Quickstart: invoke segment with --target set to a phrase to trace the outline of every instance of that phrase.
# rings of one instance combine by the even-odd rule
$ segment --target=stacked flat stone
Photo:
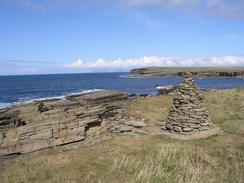
[[[173,100],[173,104],[166,120],[166,129],[172,132],[180,132],[178,133],[184,132],[201,131],[206,130],[208,129],[211,122],[210,118],[208,114],[204,105],[204,98],[201,91],[200,90],[193,79],[191,73],[185,73],[185,79],[179,86],[175,93],[174,99]]]

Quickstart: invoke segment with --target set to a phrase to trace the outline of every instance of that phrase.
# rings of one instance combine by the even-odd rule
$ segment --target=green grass
[[[243,183],[244,177],[244,89],[235,89],[233,90],[205,92],[206,105],[214,123],[218,125],[224,130],[224,134],[214,135],[204,139],[183,141],[184,140],[174,140],[167,137],[149,135],[127,136],[119,136],[108,139],[91,146],[86,146],[68,150],[52,149],[38,154],[12,161],[2,163],[0,167],[0,182],[79,182],[84,183],[88,182],[107,183],[148,183],[146,182],[155,183]],[[172,98],[165,96],[156,97],[142,98],[134,102],[129,108],[129,112],[133,115],[145,118],[148,124],[154,124],[166,117]]]
[[[144,118],[146,123],[152,125],[160,121],[166,117],[169,111],[171,103],[172,103],[172,97],[170,96],[166,96],[162,95],[160,96],[154,96],[146,98],[140,98],[130,105],[128,109],[130,115],[134,115],[140,117],[140,118]]]

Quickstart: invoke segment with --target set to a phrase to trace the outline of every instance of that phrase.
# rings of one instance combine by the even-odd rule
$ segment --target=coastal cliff
[[[238,77],[243,78],[244,76],[244,67],[149,67],[145,68],[141,68],[133,69],[130,72],[131,77],[158,77],[177,76],[183,76],[184,72],[187,71],[191,73],[194,77]]]
[[[61,146],[90,139],[94,139],[98,138],[103,134],[108,132],[112,134],[130,132],[144,126],[139,122],[135,121],[134,117],[129,117],[126,112],[126,108],[129,102],[127,93],[112,91],[100,91],[94,93],[74,95],[68,96],[62,99],[56,99],[40,101],[35,101],[31,103],[0,110],[0,158],[8,157],[14,155],[19,155],[57,146]],[[124,121],[126,124],[122,125]]]

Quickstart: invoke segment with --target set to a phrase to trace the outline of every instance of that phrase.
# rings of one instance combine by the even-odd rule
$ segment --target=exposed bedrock
[[[101,91],[93,93],[68,96],[63,99],[57,99],[41,101],[36,101],[31,103],[0,110],[0,157],[3,157],[16,154],[23,154],[51,147],[60,146],[85,140],[87,137],[96,138],[105,133],[109,132],[114,134],[135,131],[144,127],[144,123],[140,121],[128,116],[126,110],[129,101],[126,93],[111,91]]]

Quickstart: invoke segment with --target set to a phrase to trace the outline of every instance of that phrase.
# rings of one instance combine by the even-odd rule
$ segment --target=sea
[[[22,103],[30,102],[34,100],[38,100],[54,98],[61,98],[67,95],[79,93],[87,93],[102,90],[114,90],[126,92],[130,94],[147,94],[156,95],[157,93],[156,85],[160,85],[164,86],[171,85],[177,85],[184,79],[181,77],[168,77],[146,78],[136,78],[128,77],[130,73],[83,73],[81,74],[61,74],[39,75],[4,76],[0,76],[0,108],[2,108]],[[199,87],[203,89],[217,89],[240,88],[244,88],[244,78],[195,78]]]

